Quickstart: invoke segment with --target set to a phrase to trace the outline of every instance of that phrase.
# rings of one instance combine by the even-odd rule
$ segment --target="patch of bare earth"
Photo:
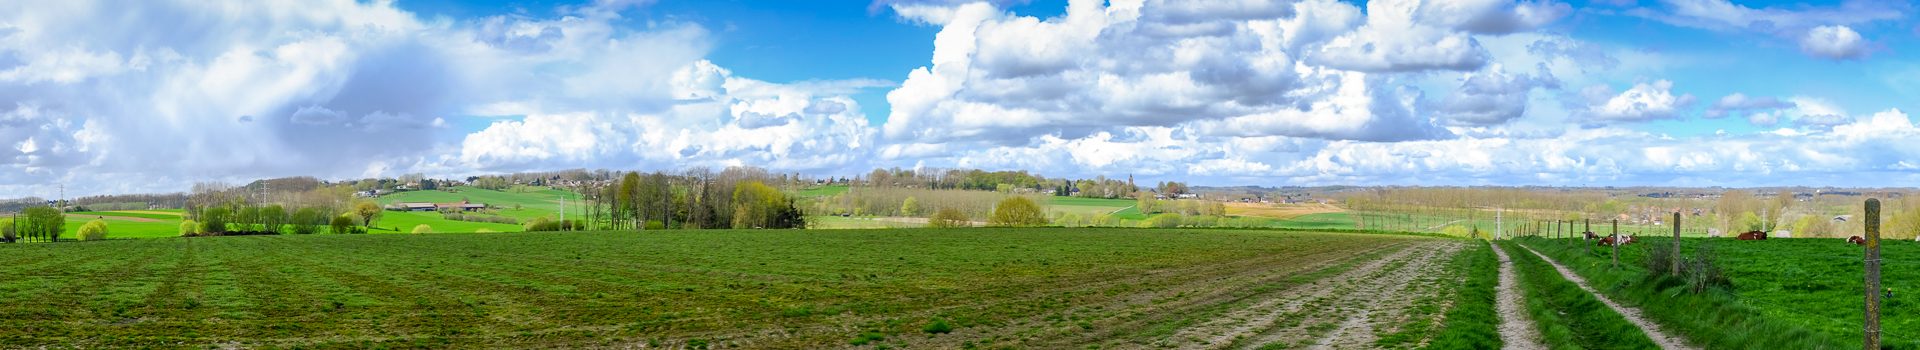
[[[1263,274],[1258,283],[1224,283],[1190,292],[1208,295],[1175,302],[1140,304],[1135,312],[1076,334],[1062,334],[1053,340],[1022,344],[1048,348],[1095,345],[1105,348],[1171,348],[1194,349],[1254,348],[1269,343],[1330,348],[1373,348],[1379,334],[1395,332],[1419,316],[1437,324],[1439,314],[1419,315],[1408,312],[1415,300],[1430,300],[1443,289],[1436,287],[1445,274],[1445,262],[1464,245],[1460,241],[1410,241],[1403,247],[1366,254],[1356,254],[1305,269],[1270,268],[1284,273]],[[1310,279],[1303,278],[1316,271],[1328,272],[1327,276]],[[1345,271],[1328,270],[1345,266]]]
[[[1547,349],[1541,342],[1541,337],[1525,309],[1523,296],[1518,284],[1518,277],[1510,257],[1500,248],[1494,246],[1493,250],[1496,254],[1500,263],[1498,275],[1497,300],[1496,308],[1501,320],[1499,331],[1504,343],[1503,349],[1514,350],[1528,350]]]
[[[1310,346],[1323,349],[1368,349],[1377,347],[1378,335],[1398,331],[1416,316],[1412,311],[1416,300],[1434,300],[1444,289],[1438,287],[1438,279],[1447,275],[1446,264],[1465,244],[1457,241],[1444,241],[1418,247],[1413,254],[1383,260],[1385,264],[1373,265],[1315,283],[1299,293],[1298,304],[1276,319],[1280,321],[1256,333],[1234,336],[1239,339],[1226,348],[1251,349],[1279,345],[1289,348]],[[1426,316],[1431,323],[1438,324],[1443,311]]]
[[[1548,257],[1523,245],[1522,247],[1552,265],[1566,279],[1573,282],[1587,292],[1593,295],[1599,300],[1638,327],[1659,346],[1664,349],[1700,349],[1690,346],[1681,338],[1661,331],[1657,325],[1644,318],[1639,309],[1618,304],[1603,294],[1598,293],[1581,277],[1563,265]]]
[[[1333,267],[1353,257],[1395,252],[1438,241],[1409,240],[1375,245],[1365,249],[1332,249],[1291,256],[1275,256],[1250,264],[1231,264],[1197,274],[1150,276],[1118,282],[1126,285],[1141,286],[1107,300],[1079,305],[1012,322],[1009,326],[990,329],[972,329],[914,345],[938,348],[960,345],[964,342],[1021,348],[1067,348],[1109,343],[1113,348],[1139,348],[1165,338],[1166,334],[1155,330],[1182,323],[1184,317],[1198,313],[1206,313],[1218,306],[1255,299],[1262,294],[1276,292],[1259,287],[1279,283],[1289,277]]]

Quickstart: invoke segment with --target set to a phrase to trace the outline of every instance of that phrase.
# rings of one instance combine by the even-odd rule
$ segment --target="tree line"
[[[574,191],[584,196],[578,204],[583,206],[586,223],[562,224],[560,228],[585,229],[635,230],[675,228],[680,229],[770,229],[803,228],[807,225],[796,199],[781,189],[800,186],[797,176],[775,175],[758,168],[731,167],[718,172],[705,169],[695,169],[675,174],[660,172],[647,173],[627,172],[612,181],[594,181],[575,184]]]

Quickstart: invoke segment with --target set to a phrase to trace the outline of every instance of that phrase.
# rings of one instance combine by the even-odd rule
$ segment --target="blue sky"
[[[852,175],[877,167],[957,167],[1030,170],[1057,177],[1125,176],[1221,185],[1446,185],[1913,186],[1920,181],[1920,133],[1908,113],[1920,108],[1920,24],[1905,1],[1546,0],[1344,1],[959,1],[953,0],[773,1],[585,0],[563,1],[235,1],[114,3],[78,0],[0,4],[0,145],[0,197],[47,196],[63,182],[76,194],[177,191],[195,182],[305,175],[336,179],[413,174],[440,176],[581,168],[657,170],[748,165],[820,175]]]

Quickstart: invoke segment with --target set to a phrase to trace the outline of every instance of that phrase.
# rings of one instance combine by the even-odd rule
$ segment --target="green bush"
[[[193,220],[184,220],[179,226],[179,233],[181,237],[190,237],[199,236],[202,232],[202,230],[199,223]]]
[[[355,233],[354,225],[355,221],[353,217],[349,215],[334,216],[329,223],[329,227],[332,233],[337,234],[344,234]]]
[[[528,221],[523,227],[524,231],[530,232],[559,231],[567,230],[577,228],[578,221],[559,221],[545,217],[541,217]]]
[[[414,234],[419,234],[432,233],[433,229],[428,225],[425,224],[421,224],[414,227],[410,232]]]
[[[970,219],[964,213],[957,209],[951,208],[944,208],[935,212],[933,216],[929,218],[928,225],[934,228],[947,228],[966,227],[970,226]]]
[[[1030,227],[1046,225],[1047,221],[1043,210],[1031,199],[1016,196],[1007,198],[1001,201],[996,205],[992,214],[989,218],[989,226],[1002,227]]]
[[[946,334],[952,332],[952,327],[944,320],[937,319],[923,327],[923,331],[930,334]]]
[[[1177,214],[1168,213],[1155,215],[1142,222],[1142,226],[1148,228],[1176,228],[1182,225],[1183,219],[1181,215]]]
[[[0,241],[10,242],[17,239],[14,220],[10,218],[0,218]]]
[[[86,223],[80,227],[77,233],[78,239],[85,241],[104,240],[108,234],[108,225],[104,220],[96,219]]]
[[[228,209],[221,207],[211,207],[203,209],[199,217],[202,224],[201,233],[210,235],[227,232],[227,223],[231,218],[231,213]]]

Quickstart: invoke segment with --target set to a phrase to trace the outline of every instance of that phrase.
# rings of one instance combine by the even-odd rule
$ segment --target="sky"
[[[392,1],[308,0],[106,1],[0,1],[0,198],[127,193],[180,192],[194,183],[303,175],[335,180],[420,174],[439,177],[568,169],[679,170],[694,167],[752,166],[820,176],[855,175],[879,167],[1026,170],[1052,177],[1134,176],[1145,181],[1178,180],[1201,185],[1920,186],[1920,132],[1909,113],[1920,110],[1920,41],[1914,3],[1900,1],[1552,0],[1417,0],[811,1],[680,0]]]

